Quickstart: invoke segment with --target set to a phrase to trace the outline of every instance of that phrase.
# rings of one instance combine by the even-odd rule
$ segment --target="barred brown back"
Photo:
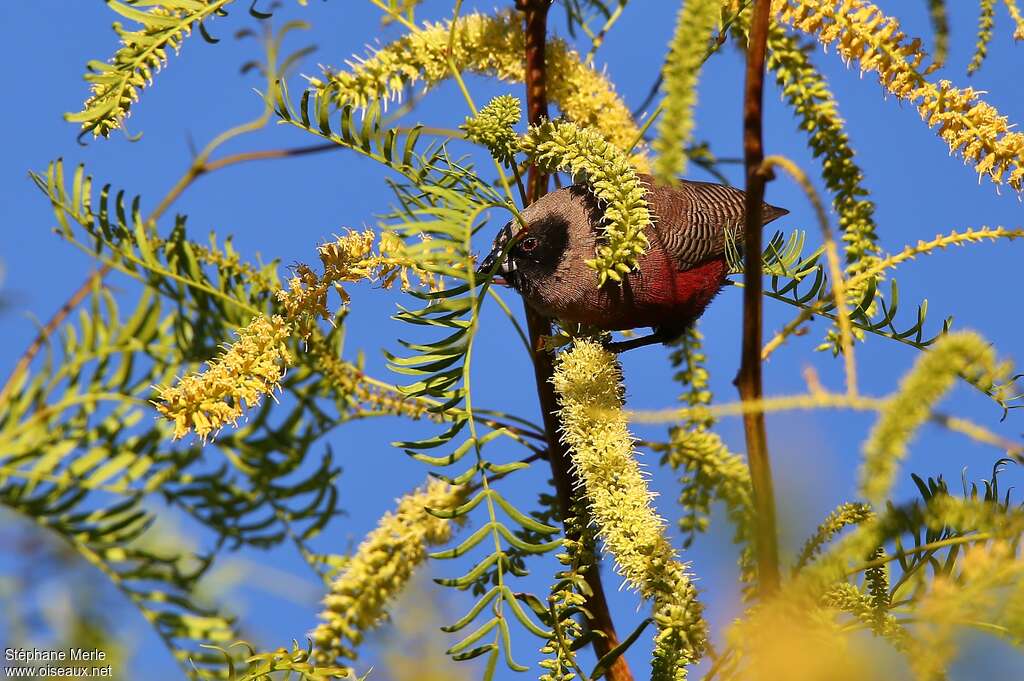
[[[655,220],[655,232],[667,254],[684,269],[722,255],[725,251],[726,231],[731,232],[737,241],[742,241],[745,215],[745,193],[737,189],[713,183],[679,180],[675,186],[656,185],[652,176],[641,175],[642,181],[651,188],[647,195]],[[789,212],[785,209],[763,204],[763,225],[768,223]]]

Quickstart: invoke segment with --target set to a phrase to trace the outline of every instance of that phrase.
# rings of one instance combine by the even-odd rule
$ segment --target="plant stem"
[[[770,0],[754,0],[754,15],[748,44],[743,113],[743,140],[746,175],[744,296],[742,358],[737,384],[741,398],[745,401],[763,399],[761,352],[763,318],[762,309],[762,207],[768,174],[763,169],[762,105],[766,46],[771,4]],[[760,596],[765,599],[777,591],[780,582],[774,495],[764,416],[762,410],[744,414],[744,426],[754,503],[755,545]]]
[[[147,226],[158,220],[182,193],[199,177],[228,166],[250,161],[296,157],[340,148],[335,143],[329,143],[300,147],[238,153],[212,161],[208,160],[211,147],[193,161],[192,165],[145,220]],[[8,398],[15,384],[25,373],[49,337],[53,335],[68,316],[102,281],[112,270],[112,265],[108,263],[93,272],[45,324],[19,359],[0,392],[0,405]]]
[[[563,519],[568,518],[571,511],[574,492],[579,488],[571,472],[569,452],[558,436],[557,401],[552,382],[554,367],[552,354],[540,349],[540,338],[551,334],[551,321],[526,306],[526,318],[538,395],[549,448],[549,460]],[[548,118],[545,60],[546,22],[551,0],[517,0],[516,7],[524,13],[526,69],[525,73],[528,119],[530,124],[535,125]],[[599,634],[592,642],[598,660],[620,644],[604,592],[598,565],[594,564],[587,572],[585,578],[592,592],[583,606],[588,613],[587,626]],[[547,176],[531,165],[527,185],[527,205],[547,192]],[[633,677],[625,658],[620,656],[611,666],[606,674],[609,681],[633,681]]]
[[[883,566],[888,563],[910,555],[932,551],[952,546],[970,543],[987,541],[994,538],[992,533],[980,532],[973,534],[958,536],[932,542],[901,551],[889,556],[884,556],[848,570],[846,575],[851,576],[869,569]]]

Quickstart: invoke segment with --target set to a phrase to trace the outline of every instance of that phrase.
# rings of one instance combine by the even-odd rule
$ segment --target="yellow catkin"
[[[833,46],[844,60],[857,63],[862,71],[876,74],[885,89],[899,98],[913,104],[929,127],[934,127],[953,153],[957,153],[974,166],[979,175],[986,175],[997,185],[1006,184],[1019,192],[1024,190],[1024,133],[1014,131],[1008,119],[980,98],[981,93],[971,88],[955,88],[949,81],[929,82],[919,69],[926,56],[918,39],[908,40],[896,20],[883,14],[879,8],[862,0],[775,0],[779,19],[817,38],[826,47]]]
[[[833,207],[837,214],[844,243],[848,274],[856,274],[874,264],[880,252],[877,240],[873,203],[867,197],[868,193],[863,184],[863,174],[858,164],[835,99],[823,75],[814,68],[805,49],[779,26],[773,25],[769,32],[767,66],[775,75],[784,97],[800,118],[800,127],[807,132],[809,144],[815,156],[821,159],[822,176],[833,197]],[[851,300],[857,302],[861,296],[859,291],[851,291]]]
[[[899,390],[883,409],[864,446],[864,460],[860,472],[860,494],[877,507],[883,502],[894,482],[899,462],[905,457],[909,440],[930,415],[934,405],[953,385],[959,375],[964,375],[984,385],[991,385],[996,377],[1005,371],[1005,367],[997,367],[994,350],[982,337],[972,332],[959,332],[940,337],[930,350],[920,355],[914,367],[901,382]]]
[[[317,275],[309,266],[300,263],[294,269],[293,275],[288,281],[288,288],[277,292],[277,300],[300,336],[308,338],[312,331],[312,326],[318,319],[331,320],[331,311],[327,305],[330,290],[338,291],[343,303],[348,303],[348,296],[340,284],[344,282],[379,281],[386,288],[399,279],[404,290],[411,286],[410,273],[414,274],[420,282],[430,288],[436,286],[436,279],[405,254],[404,241],[389,231],[382,234],[377,247],[379,252],[373,253],[375,234],[371,229],[360,232],[349,230],[346,234],[320,246],[318,252],[323,268],[323,275]]]
[[[567,444],[599,537],[607,551],[614,557],[617,570],[643,597],[654,602],[654,618],[657,629],[651,679],[660,680],[685,678],[687,666],[700,658],[706,645],[707,626],[690,577],[665,535],[665,522],[652,508],[653,495],[633,454],[633,442],[622,407],[623,399],[622,377],[614,356],[594,341],[578,340],[573,347],[560,355],[552,382],[559,397],[562,439]]]
[[[658,155],[654,165],[654,175],[661,183],[669,183],[685,172],[686,156],[683,151],[684,147],[691,139],[694,126],[693,110],[697,99],[697,84],[711,35],[719,20],[722,3],[718,0],[687,0],[680,11],[664,69],[663,91],[665,96],[663,112],[658,125],[658,135],[652,146]]]
[[[847,502],[840,505],[833,510],[817,528],[815,532],[804,544],[794,565],[794,572],[797,572],[811,562],[827,543],[846,527],[859,524],[873,517],[873,512],[867,504]]]
[[[1004,0],[1004,3],[1015,25],[1015,29],[1012,38],[1016,41],[1024,40],[1024,16],[1021,11],[1015,0]]]
[[[340,659],[355,660],[357,655],[355,649],[368,631],[376,627],[388,617],[387,607],[404,589],[418,566],[427,560],[427,547],[447,543],[451,537],[455,521],[434,517],[426,509],[451,510],[465,500],[465,491],[432,478],[426,485],[399,499],[395,510],[384,515],[374,530],[362,542],[342,573],[334,580],[324,601],[325,609],[319,616],[325,621],[317,626],[310,635],[314,645],[314,660],[319,664],[331,664]]]
[[[239,341],[227,347],[221,357],[209,363],[205,371],[181,378],[175,386],[158,386],[155,405],[160,414],[175,423],[174,439],[194,431],[203,440],[228,424],[236,424],[247,408],[259,404],[263,396],[273,393],[292,360],[285,343],[293,334],[310,341],[317,318],[332,319],[326,298],[330,290],[337,290],[345,303],[348,297],[339,284],[364,280],[378,281],[386,287],[399,280],[404,288],[411,286],[410,273],[428,287],[436,286],[436,278],[407,256],[404,242],[391,232],[382,234],[374,254],[375,232],[368,230],[347,234],[319,247],[318,251],[323,268],[322,276],[303,264],[298,265],[287,289],[275,292],[285,316],[259,317],[239,332]],[[369,385],[348,366],[317,345],[316,357],[321,368],[348,400],[360,408],[418,418],[426,412],[426,406],[411,402]]]
[[[347,71],[325,71],[326,81],[313,81],[320,90],[330,90],[338,103],[363,107],[379,100],[389,101],[401,97],[406,87],[421,84],[427,89],[452,76],[447,56],[452,22],[429,23],[381,48],[369,56],[349,63]],[[565,41],[552,37],[546,43],[547,97],[569,118],[581,126],[595,129],[619,150],[628,152],[640,134],[630,112],[607,78],[587,64]],[[517,12],[504,12],[496,15],[470,14],[457,20],[451,58],[459,71],[491,76],[510,82],[523,82],[525,66],[524,59],[525,50],[522,23]],[[636,155],[632,161],[642,170],[646,170],[646,158]]]
[[[181,378],[175,386],[158,386],[156,408],[160,414],[175,423],[173,438],[178,439],[193,431],[203,440],[228,424],[236,424],[246,408],[258,405],[264,396],[273,394],[291,361],[290,355],[285,344],[290,335],[290,328],[281,316],[261,317],[254,319],[249,325],[238,332],[239,339],[227,348],[219,358],[208,363],[206,371]]]
[[[624,154],[594,131],[565,121],[553,122],[546,121],[540,125],[532,126],[521,141],[521,148],[536,165],[546,171],[565,170],[574,175],[584,175],[591,190],[603,206],[602,238],[598,243],[594,259],[585,262],[598,273],[598,285],[602,287],[609,279],[618,282],[634,268],[650,245],[644,231],[652,222],[646,198],[647,190]]]

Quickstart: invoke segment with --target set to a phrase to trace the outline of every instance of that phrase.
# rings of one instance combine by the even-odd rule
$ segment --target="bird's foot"
[[[618,353],[637,348],[649,345],[661,343],[666,340],[662,334],[656,332],[646,336],[620,341],[606,343],[604,347],[611,352]]]
[[[621,341],[605,343],[604,347],[611,352],[618,353],[637,348],[655,344],[671,342],[680,336],[682,332],[677,329],[660,327],[655,329],[652,333],[646,336]]]

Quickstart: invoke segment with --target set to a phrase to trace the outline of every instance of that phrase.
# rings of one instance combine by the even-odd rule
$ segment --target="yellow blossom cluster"
[[[397,279],[405,290],[411,287],[410,271],[416,275],[420,282],[432,288],[436,285],[434,276],[418,266],[416,262],[406,255],[404,242],[395,234],[385,231],[378,242],[378,254],[373,253],[375,234],[372,230],[351,231],[319,247],[318,252],[323,268],[323,275],[317,275],[308,265],[300,264],[295,267],[294,274],[288,281],[288,289],[277,291],[277,297],[286,314],[301,335],[308,338],[317,319],[331,320],[331,313],[326,303],[331,288],[337,291],[346,305],[350,299],[341,286],[341,282],[354,282],[363,280],[380,281],[384,287],[390,287]]]
[[[906,454],[908,441],[930,415],[934,405],[952,387],[958,376],[962,375],[982,386],[991,386],[998,377],[1006,374],[1008,367],[997,364],[994,350],[982,337],[973,332],[959,332],[943,336],[926,352],[920,355],[914,367],[901,382],[899,390],[884,408],[864,447],[864,462],[860,472],[861,496],[874,504],[882,503],[894,482],[899,462]]]
[[[341,359],[338,355],[321,337],[315,336],[308,340],[308,351],[315,361],[317,370],[327,378],[340,400],[344,401],[349,409],[357,411],[392,414],[417,419],[425,417],[433,421],[444,421],[444,415],[428,411],[429,403],[370,383],[358,366]]]
[[[623,389],[621,372],[614,355],[592,340],[577,340],[573,347],[560,355],[553,379],[559,400],[562,437],[568,448],[600,539],[614,558],[618,572],[645,598],[654,602],[654,620],[658,628],[651,677],[656,681],[685,678],[687,666],[701,658],[706,645],[707,628],[696,592],[685,566],[679,561],[665,533],[665,522],[652,508],[653,495],[633,454],[633,442],[623,410]]]
[[[422,82],[427,89],[452,76],[449,64],[449,39],[453,32],[450,21],[425,25],[378,50],[366,58],[350,62],[348,71],[326,71],[327,82],[314,81],[314,85],[323,91],[330,91],[339,103],[363,107],[379,100],[398,99],[406,87]],[[640,134],[629,110],[604,75],[583,62],[579,54],[563,40],[550,38],[545,47],[548,98],[557,105],[564,115],[581,126],[593,128],[619,149],[628,153]],[[503,81],[522,82],[524,78],[524,35],[520,16],[512,11],[495,15],[471,14],[459,18],[456,22],[450,56],[458,72],[467,72],[496,77]],[[642,169],[646,169],[646,160],[638,155],[634,160]]]
[[[652,146],[658,154],[654,164],[654,176],[662,183],[671,183],[685,171],[687,157],[682,150],[691,141],[694,124],[693,110],[696,104],[698,79],[705,57],[706,47],[719,19],[722,8],[721,0],[687,0],[680,10],[663,73],[664,107],[661,119],[658,124],[658,135]]]
[[[908,40],[895,19],[887,16],[876,6],[863,0],[775,0],[780,20],[816,37],[825,46],[834,46],[844,60],[857,62],[862,71],[875,73],[884,87],[899,98],[914,104],[928,125],[936,128],[940,137],[948,143],[951,153],[958,153],[974,165],[979,175],[987,175],[996,184],[1007,184],[1019,192],[1024,190],[1024,133],[1011,130],[1012,124],[992,106],[979,98],[981,93],[971,88],[955,88],[949,81],[929,82],[919,70],[925,56],[919,40]]]
[[[599,287],[609,279],[618,282],[636,266],[640,257],[650,245],[644,231],[652,222],[646,198],[647,190],[624,154],[591,129],[581,128],[570,122],[545,122],[530,128],[521,141],[521,149],[540,168],[547,172],[566,170],[575,175],[585,175],[589,187],[604,208],[603,233],[596,249],[595,258],[585,262],[598,273]]]
[[[319,615],[324,621],[310,634],[314,645],[313,657],[318,664],[332,664],[340,658],[354,660],[356,656],[355,648],[362,640],[365,633],[385,620],[389,603],[403,591],[417,567],[427,559],[427,546],[445,544],[452,537],[453,521],[432,516],[427,509],[451,510],[465,500],[465,490],[434,479],[424,486],[398,500],[397,508],[383,516],[374,530],[362,542],[342,573],[334,580],[324,601],[326,609]]]
[[[467,139],[486,146],[495,159],[507,163],[511,161],[519,148],[519,139],[513,128],[521,120],[521,104],[518,98],[506,94],[493,99],[474,116],[468,117],[461,127],[465,132]]]
[[[236,424],[246,408],[258,405],[263,396],[274,392],[292,359],[285,344],[290,335],[289,326],[283,318],[276,315],[270,318],[260,316],[238,332],[239,339],[227,348],[219,358],[208,363],[206,371],[181,378],[175,386],[156,386],[158,401],[154,403],[159,413],[175,423],[174,438],[181,438],[192,430],[203,440],[229,423]]]

